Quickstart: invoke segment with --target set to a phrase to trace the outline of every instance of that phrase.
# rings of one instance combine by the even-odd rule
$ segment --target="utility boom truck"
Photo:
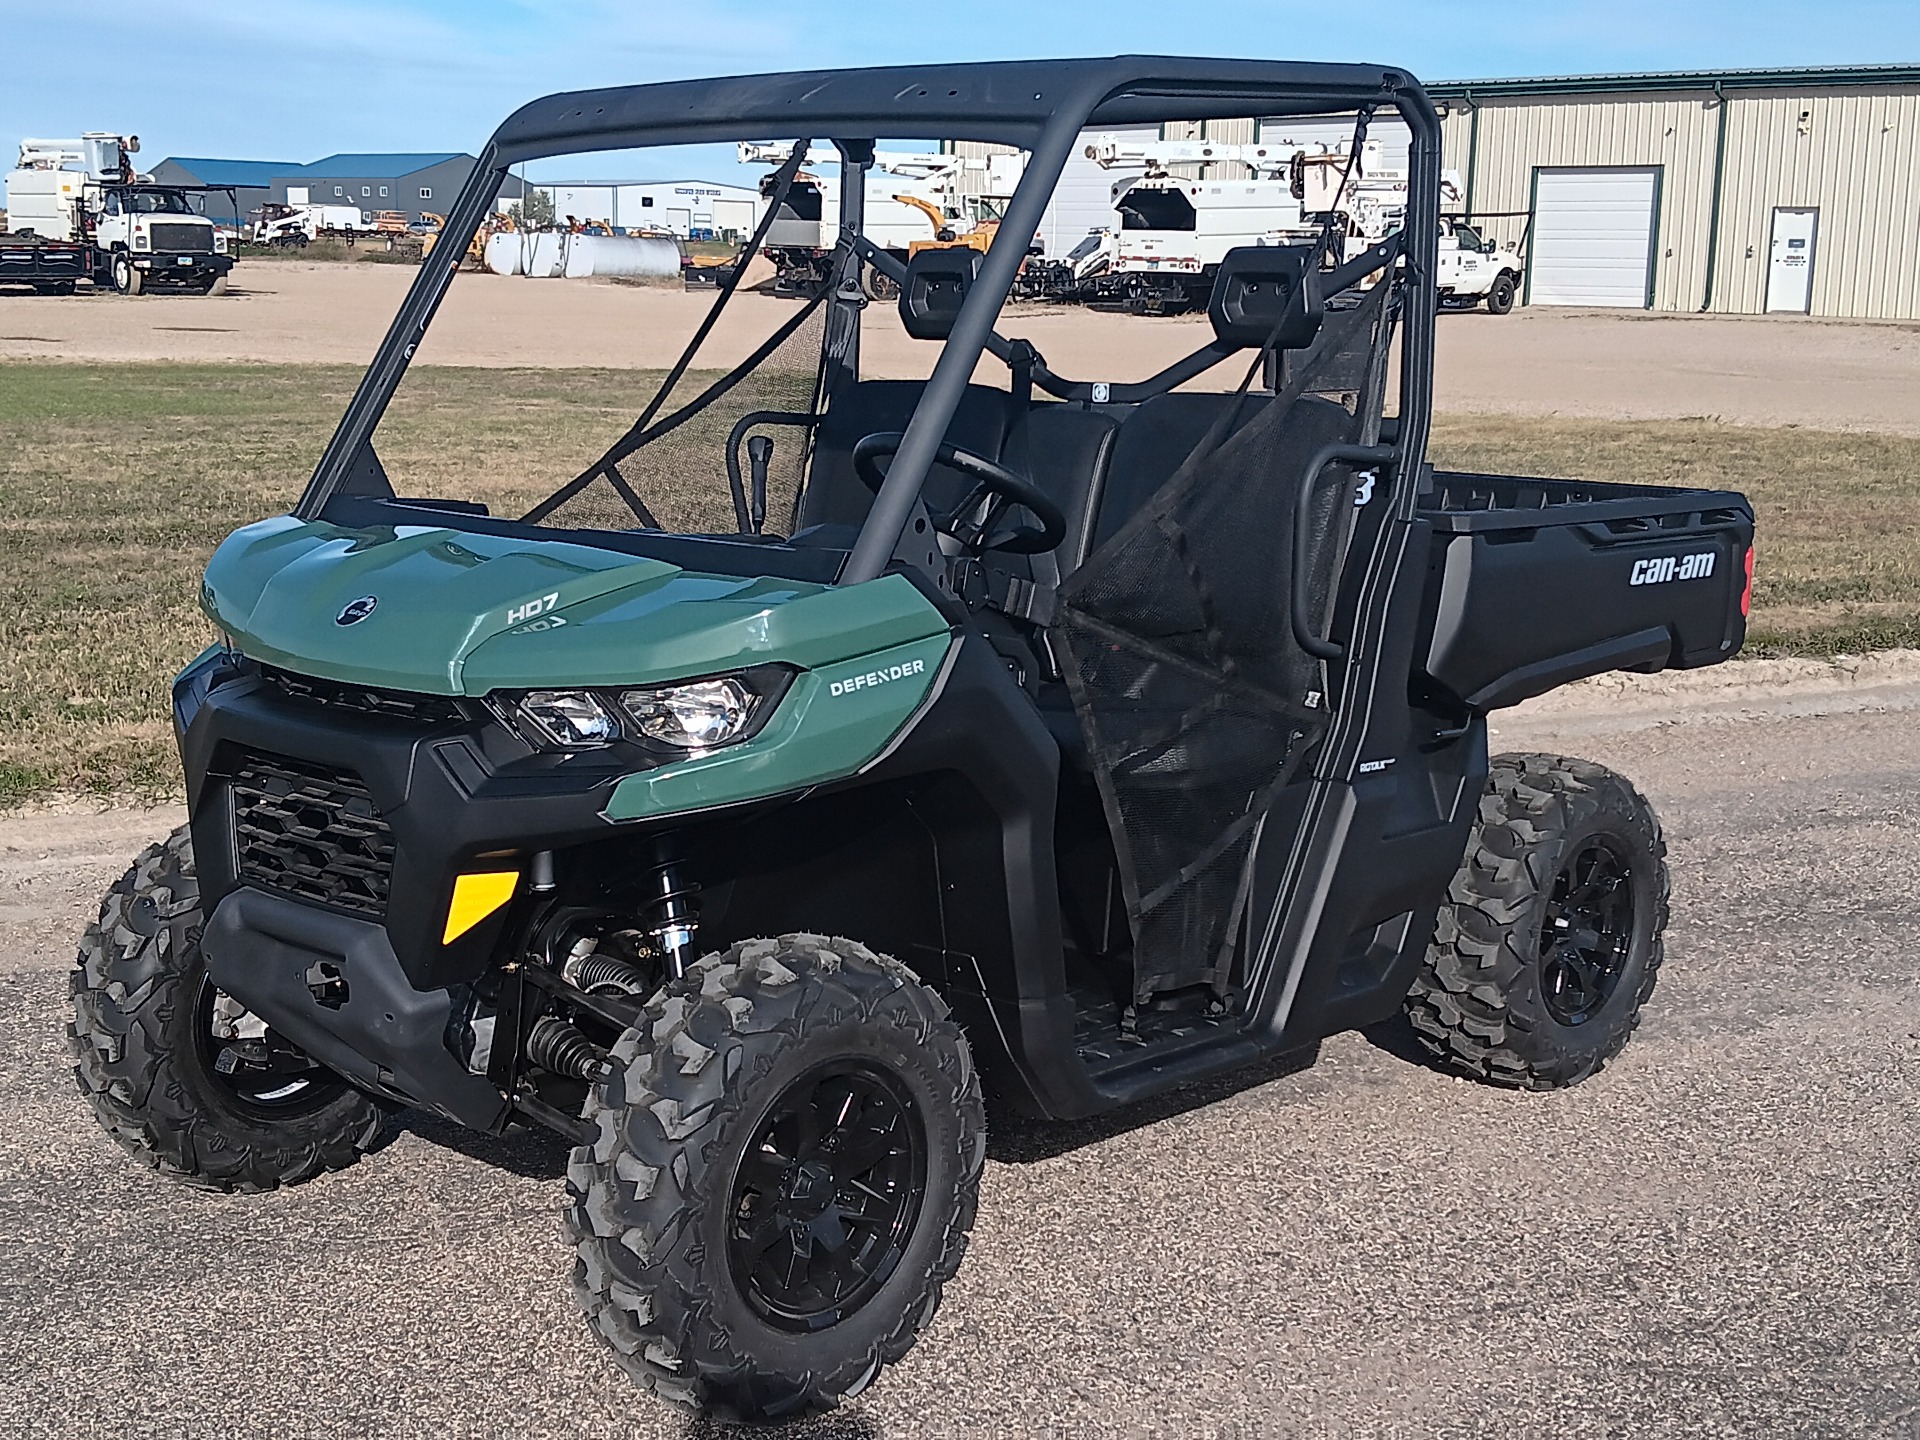
[[[1136,313],[1175,314],[1205,305],[1220,262],[1229,251],[1243,246],[1278,243],[1302,235],[1303,209],[1286,176],[1295,151],[1255,144],[1166,141],[1135,143],[1104,135],[1084,147],[1084,155],[1102,168],[1143,167],[1145,173],[1116,181],[1109,192],[1118,223],[1044,270],[1037,266],[1027,292],[1099,301],[1120,301]],[[1210,166],[1235,162],[1253,171],[1249,178],[1190,177],[1173,173],[1175,166]]]
[[[1174,314],[1205,305],[1219,262],[1229,250],[1242,245],[1297,243],[1314,235],[1332,217],[1343,235],[1343,254],[1358,255],[1403,224],[1407,200],[1407,174],[1382,167],[1379,141],[1364,141],[1357,165],[1350,145],[1314,151],[1280,146],[1201,141],[1130,142],[1104,135],[1085,147],[1085,156],[1103,168],[1144,167],[1144,174],[1117,181],[1110,191],[1118,225],[1092,233],[1064,258],[1031,268],[1021,289],[1038,298],[1121,301],[1137,313]],[[1473,227],[1448,217],[1440,225],[1440,291],[1443,305],[1470,306],[1484,300],[1490,312],[1501,315],[1512,309],[1521,272],[1520,259],[1485,242]],[[1253,171],[1250,179],[1194,178],[1173,174],[1172,167],[1238,164]],[[1457,172],[1442,173],[1443,206],[1458,207],[1462,200]]]
[[[28,284],[42,294],[71,294],[82,279],[129,295],[161,286],[207,293],[222,293],[233,262],[225,236],[189,198],[210,193],[203,188],[160,185],[133,170],[129,157],[138,150],[138,138],[94,132],[75,140],[25,139],[5,185],[9,232],[0,238],[0,283]]]
[[[1439,117],[1412,75],[1380,66],[1137,56],[750,76],[558,95],[524,105],[484,144],[445,233],[472,235],[514,167],[589,152],[793,135],[746,256],[765,248],[817,142],[843,162],[831,264],[794,307],[739,306],[737,269],[635,422],[531,505],[524,475],[380,454],[381,421],[452,281],[460,246],[433,249],[292,512],[236,530],[209,560],[201,600],[218,639],[173,684],[189,821],[114,883],[80,945],[69,1040],[80,1090],[109,1134],[149,1168],[220,1190],[267,1190],[355,1162],[395,1107],[417,1106],[484,1132],[541,1126],[571,1141],[565,1209],[577,1300],[612,1361],[661,1398],[738,1419],[792,1418],[862,1391],[927,1330],[968,1245],[986,1151],[987,1095],[1044,1123],[1114,1111],[1197,1080],[1310,1063],[1325,1036],[1403,1014],[1435,1063],[1495,1085],[1550,1091],[1583,1081],[1623,1052],[1661,968],[1670,887],[1658,818],[1627,778],[1577,757],[1488,753],[1489,715],[1584,675],[1718,664],[1741,647],[1751,581],[1752,509],[1734,492],[1436,471],[1428,462],[1441,186]],[[1003,309],[1081,131],[1246,113],[1399,115],[1412,134],[1404,227],[1349,258],[1333,225],[1303,244],[1237,246],[1220,257],[1194,352],[1152,376],[1056,373]],[[1030,157],[993,244],[895,255],[865,230],[872,147],[882,135],[1011,144]],[[864,374],[861,337],[890,322],[931,366],[923,381]],[[895,281],[888,311],[860,292],[862,266]]]

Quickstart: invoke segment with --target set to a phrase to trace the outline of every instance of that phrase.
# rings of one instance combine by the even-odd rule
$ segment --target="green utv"
[[[373,441],[465,247],[433,250],[293,513],[236,531],[208,564],[203,605],[221,637],[173,690],[192,820],[112,887],[74,976],[76,1076],[103,1126],[148,1165],[223,1190],[264,1190],[353,1163],[394,1107],[421,1107],[482,1131],[544,1125],[572,1142],[567,1202],[579,1304],[622,1368],[658,1395],[726,1416],[778,1418],[857,1394],[927,1326],[967,1244],[986,1149],[983,1092],[1044,1118],[1082,1117],[1289,1054],[1403,1010],[1437,1060],[1498,1084],[1552,1089],[1589,1077],[1625,1045],[1660,965],[1669,889],[1657,819],[1628,781],[1580,759],[1487,755],[1487,713],[1597,671],[1712,665],[1743,642],[1753,516],[1738,494],[1439,472],[1427,465],[1441,151],[1436,111],[1410,74],[1374,66],[1128,57],[773,75],[562,94],[525,105],[493,135],[446,228],[475,232],[510,167],[559,154],[790,137],[745,253],[638,419],[574,477],[508,503],[484,475],[444,496],[397,484]],[[1147,378],[1060,376],[1001,312],[1084,132],[1174,121],[1331,115],[1405,123],[1411,187],[1405,229],[1365,250],[1335,226],[1226,254],[1192,355]],[[987,141],[1025,154],[991,248],[926,245],[902,262],[863,233],[876,140]],[[743,263],[793,220],[810,145],[839,155],[839,238],[824,280],[792,301],[742,292]],[[933,361],[924,381],[862,375],[862,331]]]

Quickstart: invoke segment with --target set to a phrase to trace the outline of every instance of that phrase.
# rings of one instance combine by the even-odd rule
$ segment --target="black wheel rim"
[[[1554,1020],[1569,1027],[1585,1024],[1613,998],[1627,967],[1634,941],[1636,914],[1631,868],[1615,848],[1597,836],[1581,842],[1561,869],[1548,902],[1540,939],[1541,988],[1545,1007]]]
[[[242,1110],[262,1118],[283,1120],[309,1114],[324,1107],[347,1087],[338,1076],[316,1063],[269,1028],[260,1036],[223,1035],[217,1024],[216,1006],[223,995],[210,980],[201,980],[194,1032],[205,1074]]]
[[[915,1228],[926,1181],[926,1134],[918,1106],[899,1079],[866,1062],[843,1060],[819,1066],[796,1079],[771,1104],[740,1161],[731,1190],[727,1249],[733,1280],[754,1311],[779,1329],[806,1333],[838,1324],[871,1300],[896,1269]]]

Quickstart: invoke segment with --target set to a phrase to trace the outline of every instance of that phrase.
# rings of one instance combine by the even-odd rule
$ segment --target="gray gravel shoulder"
[[[793,1433],[821,1437],[1168,1434],[1225,1436],[1920,1435],[1920,1291],[1914,1225],[1920,1055],[1920,755],[1908,714],[1920,667],[1910,655],[1790,672],[1747,669],[1588,684],[1499,717],[1499,748],[1562,748],[1616,766],[1643,787],[1664,818],[1676,878],[1668,963],[1639,1037],[1601,1077],[1562,1095],[1511,1094],[1456,1081],[1414,1061],[1397,1027],[1332,1039],[1314,1070],[1253,1076],[1083,1127],[997,1122],[973,1246],[937,1320],[915,1352],[855,1404]],[[540,1137],[476,1138],[417,1116],[363,1165],[278,1196],[198,1195],[131,1169],[73,1093],[60,1038],[71,945],[102,887],[177,810],[21,816],[0,823],[0,971],[0,1301],[10,1335],[0,1354],[0,1432],[8,1435],[679,1436],[714,1433],[637,1397],[573,1315],[559,1230],[561,1147]]]

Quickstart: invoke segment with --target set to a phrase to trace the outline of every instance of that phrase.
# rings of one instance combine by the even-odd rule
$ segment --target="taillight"
[[[1745,555],[1745,583],[1740,602],[1740,608],[1743,619],[1750,617],[1754,580],[1755,553],[1751,545]]]

